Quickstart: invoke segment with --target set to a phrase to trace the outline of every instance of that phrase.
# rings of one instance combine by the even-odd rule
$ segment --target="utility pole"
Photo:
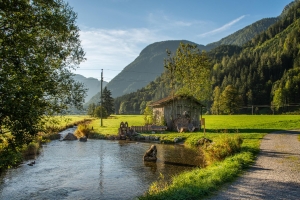
[[[102,112],[103,106],[102,108],[103,104],[103,100],[102,91],[103,77],[103,69],[101,69],[101,84],[100,97],[101,107],[100,111],[101,115],[100,113],[101,120],[99,121],[101,121],[100,124],[101,128],[103,125],[103,119]]]

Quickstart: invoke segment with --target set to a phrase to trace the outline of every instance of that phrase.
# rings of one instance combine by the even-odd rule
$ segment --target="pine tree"
[[[102,105],[103,107],[106,111],[108,115],[110,115],[114,113],[115,112],[114,105],[114,100],[111,96],[111,91],[106,88],[108,87],[105,87],[102,94],[103,98],[103,102]]]

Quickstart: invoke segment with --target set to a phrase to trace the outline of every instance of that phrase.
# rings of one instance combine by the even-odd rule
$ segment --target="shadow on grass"
[[[206,129],[206,133],[271,133],[275,132],[282,133],[299,134],[300,132],[298,131],[289,131],[285,130],[271,129]],[[201,132],[200,130],[199,132]]]

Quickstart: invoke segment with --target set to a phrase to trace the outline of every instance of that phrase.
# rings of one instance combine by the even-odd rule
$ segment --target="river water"
[[[197,152],[179,145],[167,145],[157,144],[158,159],[156,163],[144,162],[142,158],[144,154],[151,144],[147,143],[120,141],[96,140],[88,140],[87,142],[71,141],[62,141],[56,140],[44,145],[40,155],[35,158],[36,163],[32,166],[27,165],[31,160],[26,161],[18,167],[13,169],[9,169],[0,176],[0,199],[6,200],[17,199],[105,199],[134,199],[138,196],[143,195],[154,181],[158,180],[161,173],[168,179],[172,176],[186,170],[190,170],[195,166],[203,166],[202,156]]]

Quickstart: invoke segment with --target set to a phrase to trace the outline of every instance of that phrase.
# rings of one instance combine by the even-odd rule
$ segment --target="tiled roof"
[[[197,100],[194,97],[182,95],[176,95],[174,96],[169,96],[154,102],[149,105],[150,106],[154,107],[156,106],[160,106],[164,104],[166,104],[174,99],[175,100],[183,98],[184,99],[190,99],[194,101],[196,103],[203,107],[206,107]]]

